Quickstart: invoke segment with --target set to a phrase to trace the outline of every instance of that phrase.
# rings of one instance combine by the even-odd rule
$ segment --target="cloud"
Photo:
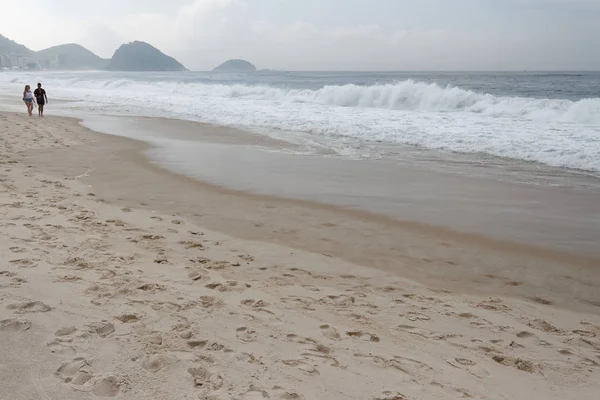
[[[37,30],[24,34],[18,15],[26,9],[21,1],[3,0],[9,2],[0,16],[0,27],[8,26],[15,39],[38,48],[67,41],[77,41],[108,58],[121,43],[143,39],[178,59],[191,69],[207,70],[229,58],[245,58],[263,68],[311,70],[340,69],[452,70],[501,69],[600,69],[600,53],[589,50],[600,47],[600,0],[506,0],[502,2],[475,0],[305,0],[301,3],[289,0],[104,0],[103,7],[76,0],[41,0],[31,16],[45,21],[44,30],[52,33],[40,36]]]
[[[445,43],[451,40],[465,50],[483,45],[475,38],[471,38],[458,32],[452,32],[439,29],[405,28],[389,29],[376,24],[361,24],[349,26],[320,26],[312,23],[299,21],[290,24],[259,18],[253,15],[247,2],[240,0],[197,0],[181,6],[173,15],[158,13],[141,13],[128,16],[114,25],[113,29],[123,38],[145,40],[174,56],[193,69],[210,69],[227,58],[246,58],[262,67],[281,69],[421,69],[425,65],[432,69],[461,67],[454,64]],[[98,31],[99,35],[105,36],[102,31]]]

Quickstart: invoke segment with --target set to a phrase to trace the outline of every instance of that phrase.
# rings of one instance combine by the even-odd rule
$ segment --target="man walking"
[[[48,103],[46,92],[42,87],[42,86],[41,82],[37,84],[37,89],[34,91],[34,95],[36,99],[38,106],[39,116],[43,118],[44,105]]]

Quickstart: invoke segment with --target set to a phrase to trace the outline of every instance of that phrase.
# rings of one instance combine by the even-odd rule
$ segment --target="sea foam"
[[[543,163],[554,166],[600,171],[600,98],[578,100],[496,96],[455,87],[409,80],[378,85],[364,86],[350,84],[309,89],[287,88],[279,86],[189,82],[126,76],[85,74],[81,75],[53,75],[44,77],[45,87],[52,87],[53,94],[70,100],[80,100],[70,106],[94,112],[173,117],[236,126],[285,137],[286,132],[305,135],[307,140],[317,140],[321,144],[338,150],[352,140],[352,146],[358,148],[365,142],[378,142],[404,144],[469,153],[479,153]],[[11,74],[0,75],[0,86],[12,85],[17,89],[23,83]]]

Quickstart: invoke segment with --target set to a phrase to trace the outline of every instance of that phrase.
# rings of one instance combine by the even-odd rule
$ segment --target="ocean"
[[[600,72],[439,72],[283,72],[269,71],[250,74],[238,74],[199,72],[169,73],[61,72],[0,73],[0,89],[4,95],[14,92],[17,102],[24,85],[42,81],[49,94],[51,108],[53,99],[65,100],[58,105],[63,111],[93,114],[164,117],[204,122],[241,128],[247,131],[293,142],[306,154],[317,153],[351,158],[376,159],[401,154],[408,148],[440,151],[449,154],[465,154],[486,162],[490,156],[588,172],[597,175],[600,171]]]

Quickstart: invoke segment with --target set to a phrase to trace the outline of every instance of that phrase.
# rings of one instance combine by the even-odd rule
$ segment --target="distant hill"
[[[108,70],[125,71],[184,71],[188,70],[183,65],[173,58],[166,55],[154,47],[147,43],[138,41],[134,41],[123,45],[115,52],[108,66]]]
[[[22,56],[31,56],[34,52],[23,45],[17,43],[1,35],[0,36],[0,54],[6,54]]]
[[[122,45],[114,54],[111,60],[103,59],[80,45],[72,43],[56,46],[36,52],[1,35],[0,36],[0,67],[17,68],[75,70],[98,70],[105,69],[121,71],[186,71],[185,67],[173,58],[166,55],[148,43],[137,41]]]
[[[227,61],[213,69],[213,71],[218,72],[254,72],[257,70],[255,66],[249,62],[244,60],[238,59],[232,59]]]
[[[36,54],[37,61],[48,60],[54,63],[53,68],[58,69],[83,70],[94,70],[105,69],[109,62],[109,60],[103,59],[80,45],[71,43],[52,47],[38,52]]]

